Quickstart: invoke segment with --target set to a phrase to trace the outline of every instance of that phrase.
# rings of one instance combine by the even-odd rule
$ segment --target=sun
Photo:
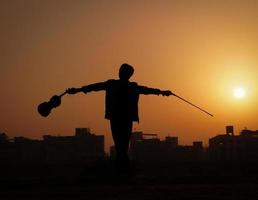
[[[244,88],[240,87],[236,88],[233,90],[234,97],[238,99],[241,99],[245,97],[246,93]]]

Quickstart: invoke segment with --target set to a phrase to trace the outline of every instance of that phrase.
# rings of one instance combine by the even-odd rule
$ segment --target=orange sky
[[[187,0],[169,1],[97,1],[69,0],[55,1],[25,0],[0,1],[0,23],[1,27],[0,44],[0,89],[1,93],[0,118],[0,132],[6,132],[10,137],[19,136],[38,138],[45,134],[73,135],[75,127],[89,127],[96,133],[106,135],[106,149],[111,143],[111,139],[108,121],[104,120],[104,92],[66,96],[62,100],[62,105],[53,111],[48,118],[43,118],[38,115],[36,108],[38,104],[49,99],[52,95],[62,93],[65,88],[80,86],[117,77],[117,71],[122,63],[127,62],[135,67],[135,74],[132,80],[142,85],[164,89],[169,89],[214,114],[212,118],[187,104],[173,97],[149,96],[140,96],[140,124],[135,124],[135,130],[139,130],[149,133],[157,133],[162,140],[166,135],[179,136],[179,144],[189,144],[194,140],[202,140],[206,145],[210,137],[224,132],[224,125],[234,125],[237,133],[245,127],[252,129],[258,129],[258,0],[200,1]],[[239,86],[244,87],[246,91],[246,97],[240,100],[235,99],[232,94],[233,89]]]

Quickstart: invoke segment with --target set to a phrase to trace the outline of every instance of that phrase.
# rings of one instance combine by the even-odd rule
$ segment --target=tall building
[[[130,147],[130,154],[132,159],[136,161],[143,162],[157,162],[182,161],[197,160],[204,159],[202,142],[194,142],[192,146],[182,146],[178,145],[178,137],[171,137],[169,136],[164,139],[166,140],[160,140],[157,136],[157,134],[145,134],[142,132],[134,132],[132,136]]]
[[[7,143],[8,142],[8,138],[6,134],[4,133],[0,133],[0,144]]]
[[[161,150],[160,147],[160,140],[157,136],[157,134],[145,134],[142,132],[134,132],[132,135],[129,152],[130,150],[130,156],[133,160],[146,162],[147,161],[156,160],[159,158],[159,154]]]
[[[258,160],[258,130],[254,131],[248,130],[242,130],[239,135],[234,135],[233,126],[227,126],[226,129],[226,133],[224,134],[218,135],[210,139],[209,140],[209,148],[210,158],[213,160],[228,160],[243,161],[241,160],[249,161],[253,161]]]
[[[39,163],[43,161],[44,161],[45,156],[44,153],[44,148],[42,140],[36,140],[23,137],[14,137],[13,140],[16,153],[16,162],[31,163]]]
[[[75,128],[75,136],[60,136],[44,135],[42,140],[35,140],[23,137],[15,137],[12,139],[8,140],[6,134],[0,134],[0,162],[5,163],[39,163],[58,164],[89,163],[97,161],[105,158],[104,145],[104,135],[96,135],[90,132],[90,129],[86,128]]]
[[[86,163],[96,161],[99,159],[103,159],[105,155],[104,148],[104,135],[98,135],[92,134],[88,128],[75,128],[75,136],[58,136],[44,135],[43,140],[45,148],[46,156],[46,161],[52,163],[67,163],[71,162],[80,163]]]

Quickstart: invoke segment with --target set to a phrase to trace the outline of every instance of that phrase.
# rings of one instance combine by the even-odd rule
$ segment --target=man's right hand
[[[69,88],[65,91],[69,94],[75,94],[79,92],[79,89],[77,88]]]

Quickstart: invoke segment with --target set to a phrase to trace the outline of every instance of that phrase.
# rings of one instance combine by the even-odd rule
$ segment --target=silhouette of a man
[[[70,88],[66,90],[70,94],[75,94],[79,92],[87,93],[93,91],[97,91],[106,90],[105,104],[106,102],[105,111],[105,118],[110,120],[111,129],[116,151],[116,165],[117,169],[121,172],[128,172],[129,168],[130,168],[128,154],[129,143],[132,133],[133,120],[139,122],[138,107],[139,94],[149,95],[148,94],[158,95],[169,96],[173,94],[170,90],[164,90],[156,89],[138,85],[136,82],[130,82],[129,80],[134,72],[134,68],[128,64],[122,64],[119,71],[119,79],[117,80],[112,79],[106,81],[88,85],[80,88]]]

